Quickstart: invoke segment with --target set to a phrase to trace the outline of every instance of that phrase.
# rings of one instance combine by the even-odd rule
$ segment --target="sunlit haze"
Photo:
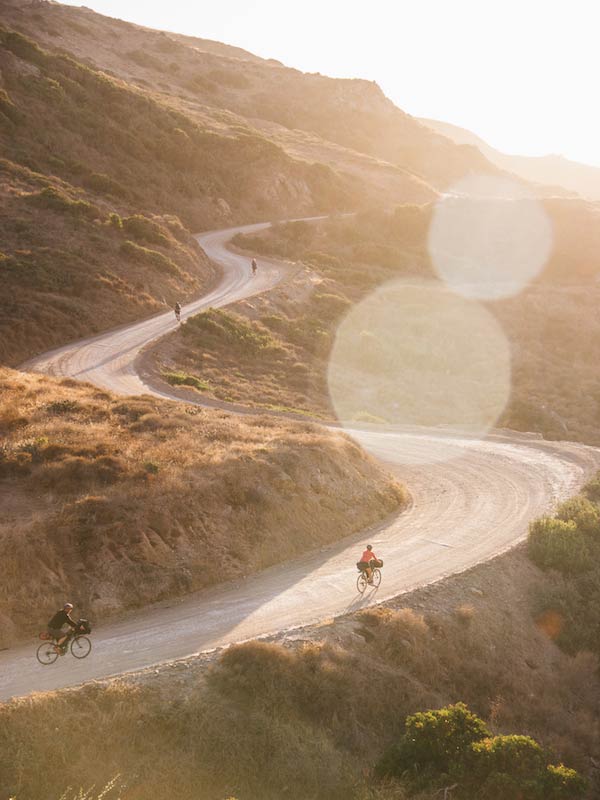
[[[265,58],[275,58],[297,69],[340,77],[359,77],[377,81],[387,95],[403,109],[413,115],[437,119],[465,127],[504,152],[531,155],[561,154],[578,161],[600,165],[600,123],[596,109],[597,79],[600,69],[600,51],[596,45],[600,8],[588,0],[545,2],[538,0],[493,2],[430,0],[411,2],[375,0],[371,2],[306,0],[298,4],[273,0],[223,0],[213,3],[191,3],[186,0],[172,0],[168,4],[154,0],[87,0],[87,5],[98,12],[157,28],[212,39],[239,46]]]

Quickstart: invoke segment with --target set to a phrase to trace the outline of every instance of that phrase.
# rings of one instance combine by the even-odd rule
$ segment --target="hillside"
[[[217,411],[206,411],[145,397],[123,399],[70,379],[58,380],[0,369],[0,501],[3,511],[0,523],[0,562],[4,565],[0,594],[0,647],[39,628],[67,596],[94,619],[248,574],[364,528],[402,507],[407,498],[402,488],[350,440],[307,423],[293,424],[262,417],[236,418]]]
[[[11,26],[42,41],[46,46],[62,48],[91,63],[149,91],[160,93],[164,100],[195,115],[216,130],[230,130],[241,124],[260,131],[290,152],[307,154],[307,137],[318,137],[326,151],[324,158],[343,171],[361,172],[368,187],[379,183],[382,177],[395,188],[395,201],[422,202],[469,172],[498,172],[476,148],[457,145],[394,106],[375,83],[362,80],[339,80],[316,74],[306,74],[275,61],[262,59],[235,48],[196,38],[163,33],[99,15],[89,10],[46,3],[31,10],[17,0],[8,0],[4,12]]]
[[[186,392],[261,407],[291,408],[299,412],[329,418],[333,416],[327,384],[329,357],[338,324],[359,300],[392,279],[413,277],[426,280],[435,278],[426,245],[432,210],[429,206],[401,206],[391,213],[366,213],[355,218],[333,219],[317,223],[287,223],[253,236],[238,236],[235,243],[249,252],[300,261],[305,265],[292,285],[239,304],[225,311],[212,311],[193,318],[157,346],[153,353],[154,379],[189,387]],[[519,430],[537,431],[550,438],[565,438],[600,445],[600,389],[595,366],[600,356],[600,327],[595,309],[600,301],[598,246],[600,233],[598,206],[582,201],[555,198],[544,202],[554,231],[553,249],[543,273],[518,296],[486,305],[509,338],[512,366],[511,398],[498,424]],[[367,363],[363,381],[373,380]],[[388,421],[403,411],[397,407]],[[407,408],[412,387],[407,387]]]
[[[557,195],[564,190],[594,201],[600,200],[600,168],[572,161],[563,156],[555,155],[532,157],[507,154],[499,151],[471,132],[455,125],[437,120],[425,119],[420,121],[433,130],[447,137],[460,145],[470,145],[478,148],[483,155],[500,169],[511,172],[527,181],[553,187]]]
[[[183,800],[211,800],[230,797],[245,800],[381,800],[438,800],[449,785],[456,800],[574,800],[582,794],[557,785],[523,790],[532,762],[521,736],[533,737],[543,748],[543,763],[565,764],[561,777],[574,767],[588,782],[587,800],[597,797],[599,782],[597,659],[586,651],[561,652],[536,614],[536,604],[560,581],[532,566],[522,550],[376,607],[263,642],[251,642],[116,679],[0,705],[0,782],[16,800],[58,800],[65,788],[95,785],[94,800],[104,785],[118,776],[108,800],[124,795],[134,800],[163,795]],[[401,778],[380,780],[372,774],[382,755],[399,743],[407,715],[465,701],[506,748],[490,755],[488,770],[503,771],[481,791],[485,769],[469,775],[431,775],[415,766]],[[430,738],[426,751],[434,767],[444,758]],[[41,788],[37,770],[43,770],[45,784]]]
[[[207,132],[193,119],[154,98],[63,55],[50,54],[29,39],[0,27],[0,142],[2,147],[0,203],[2,209],[0,271],[5,289],[0,300],[0,360],[12,366],[41,350],[157,311],[204,291],[216,275],[189,232],[225,224],[230,221],[280,214],[303,214],[352,204],[352,180],[339,178],[325,166],[295,161],[265,138],[244,128],[235,134]]]

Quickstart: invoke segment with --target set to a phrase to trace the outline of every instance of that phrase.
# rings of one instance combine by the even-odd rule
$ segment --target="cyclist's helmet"
[[[370,551],[372,550],[372,546],[371,544],[367,544],[366,549]]]
[[[66,603],[63,607],[64,610],[73,610],[74,606],[70,603]]]

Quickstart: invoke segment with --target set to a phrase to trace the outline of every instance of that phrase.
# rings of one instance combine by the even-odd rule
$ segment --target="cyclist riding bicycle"
[[[366,573],[368,583],[371,584],[372,580],[373,569],[376,567],[381,566],[383,562],[378,559],[373,551],[371,544],[368,544],[359,561],[357,564],[358,569]]]
[[[174,307],[174,311],[176,318],[177,321],[180,322],[181,308],[180,302],[176,302]]]
[[[256,274],[257,268],[257,262],[255,258],[253,258],[251,264],[252,273],[253,275]]]
[[[56,642],[56,651],[63,655],[65,651],[62,647],[68,639],[71,631],[63,631],[64,626],[67,625],[74,631],[77,627],[76,622],[72,619],[71,614],[74,605],[70,603],[66,603],[61,610],[57,611],[48,624],[48,632]]]

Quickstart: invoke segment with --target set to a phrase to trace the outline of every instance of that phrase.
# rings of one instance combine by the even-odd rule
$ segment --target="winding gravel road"
[[[367,533],[385,563],[383,585],[359,597],[355,588],[357,553],[368,537],[363,533],[284,565],[274,567],[238,583],[224,585],[128,615],[121,620],[99,627],[93,634],[94,651],[81,663],[67,655],[51,667],[43,667],[35,661],[35,643],[0,653],[0,699],[75,685],[86,681],[135,670],[230,643],[308,624],[374,603],[473,566],[511,548],[526,535],[528,522],[575,492],[600,463],[600,451],[583,445],[545,442],[534,436],[498,432],[477,443],[440,432],[399,432],[381,433],[360,431],[356,436],[408,485],[414,502],[405,513]],[[143,382],[133,368],[141,348],[176,327],[171,311],[128,327],[61,348],[27,363],[26,368],[51,374],[80,378],[116,392],[161,394]],[[223,280],[211,294],[184,308],[183,317],[210,306],[223,305],[272,287],[285,276],[286,266],[273,263],[262,265],[256,278],[250,275],[248,259],[230,252],[226,246],[233,233],[261,229],[261,224],[201,235],[199,240],[206,253],[223,267]],[[417,466],[434,452],[452,458],[451,462]]]

